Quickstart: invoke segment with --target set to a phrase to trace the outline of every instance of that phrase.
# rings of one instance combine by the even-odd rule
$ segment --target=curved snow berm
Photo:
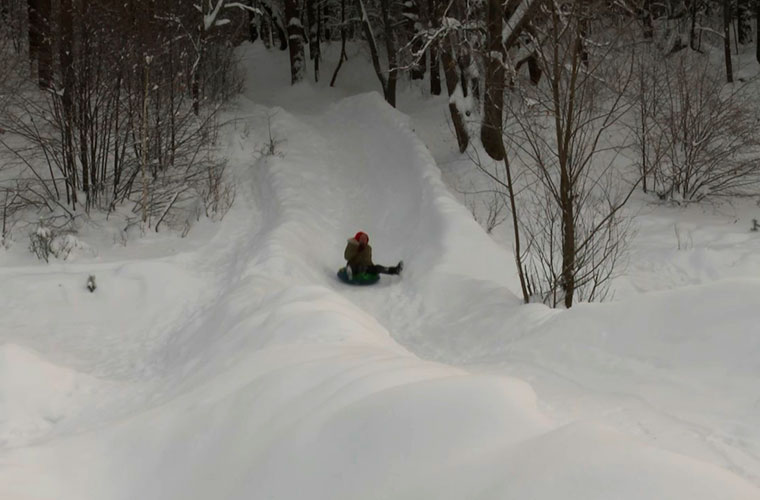
[[[516,301],[494,277],[493,263],[504,257],[442,185],[434,164],[401,115],[388,107],[377,95],[363,95],[342,101],[323,114],[302,119],[281,109],[273,117],[273,132],[282,139],[280,155],[265,157],[251,167],[256,137],[265,137],[264,110],[241,98],[241,116],[253,132],[250,137],[232,130],[226,145],[239,178],[238,203],[222,224],[218,234],[194,254],[163,258],[160,265],[181,262],[192,283],[200,279],[196,315],[179,330],[170,326],[153,327],[147,351],[157,380],[121,380],[132,403],[108,403],[127,410],[88,410],[88,428],[39,438],[34,444],[0,451],[0,498],[74,500],[311,499],[579,499],[758,499],[760,491],[726,470],[634,441],[593,422],[558,427],[538,409],[535,393],[527,383],[514,378],[482,376],[418,358],[394,341],[394,337],[410,339],[436,314],[461,320],[474,310],[484,315],[491,303]],[[377,286],[360,290],[340,284],[334,277],[346,238],[360,228],[371,234],[377,262],[407,261],[409,271],[402,279],[386,278]],[[134,338],[124,337],[125,349],[110,351],[126,365],[140,363],[147,353],[129,347]],[[140,273],[148,290],[163,278]],[[145,304],[137,296],[132,300],[155,313],[167,304]],[[97,373],[102,387],[112,377],[103,369]],[[48,349],[49,363],[65,363]],[[12,371],[23,378],[23,370],[14,361]],[[21,351],[11,348],[0,362]],[[0,395],[18,398],[18,389]],[[95,407],[97,398],[78,403]],[[34,356],[34,366],[46,366]],[[75,341],[76,330],[66,330]]]

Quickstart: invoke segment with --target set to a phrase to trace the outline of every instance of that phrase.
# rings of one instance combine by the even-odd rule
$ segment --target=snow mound
[[[98,383],[95,379],[49,362],[34,352],[14,344],[1,344],[0,349],[0,447],[13,447],[44,434],[56,424],[70,416],[79,407],[79,400],[86,397]]]

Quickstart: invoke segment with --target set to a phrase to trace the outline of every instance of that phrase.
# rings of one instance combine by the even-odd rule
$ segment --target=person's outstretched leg
[[[378,274],[399,275],[403,269],[403,261],[400,261],[398,265],[393,267],[388,267],[380,265],[375,265],[367,269],[367,271],[374,274]]]

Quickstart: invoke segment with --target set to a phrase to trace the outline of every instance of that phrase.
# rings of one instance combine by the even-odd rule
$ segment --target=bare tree
[[[605,146],[609,133],[629,107],[623,98],[633,70],[617,49],[618,34],[605,24],[604,5],[585,1],[577,1],[569,4],[548,4],[547,21],[540,29],[540,38],[535,39],[537,62],[545,76],[544,82],[533,89],[525,88],[510,101],[510,116],[514,119],[505,133],[509,150],[527,171],[525,184],[532,187],[522,195],[520,224],[527,237],[526,275],[531,294],[554,306],[561,303],[570,308],[576,299],[595,300],[604,298],[616,266],[623,252],[627,226],[621,210],[637,185],[636,180],[622,190],[614,189],[613,176],[619,176],[614,161],[619,146]],[[596,31],[595,39],[589,39],[592,25]]]
[[[642,188],[645,193],[657,190],[657,170],[664,156],[668,140],[666,136],[654,132],[658,128],[656,118],[662,113],[663,75],[666,65],[664,58],[652,45],[644,45],[637,50],[635,57],[634,77],[630,89],[634,112],[633,120],[628,120],[627,124],[632,133],[639,156],[639,170]]]
[[[651,64],[658,69],[647,72],[648,85],[653,91],[647,98],[653,107],[645,132],[638,137],[639,147],[645,141],[656,147],[656,153],[648,155],[650,168],[654,179],[656,192],[661,199],[677,201],[699,201],[710,196],[747,194],[755,190],[760,180],[760,167],[755,159],[760,149],[760,140],[756,134],[757,112],[745,104],[754,98],[747,84],[726,86],[718,70],[706,62],[706,57],[698,54],[683,53],[669,58],[667,66],[662,60],[653,59]]]

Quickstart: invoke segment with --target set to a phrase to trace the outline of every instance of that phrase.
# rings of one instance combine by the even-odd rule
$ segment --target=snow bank
[[[54,425],[69,417],[81,404],[81,400],[92,392],[98,381],[93,378],[53,364],[41,358],[38,354],[14,344],[1,344],[0,349],[0,448],[18,446],[47,432]]]

